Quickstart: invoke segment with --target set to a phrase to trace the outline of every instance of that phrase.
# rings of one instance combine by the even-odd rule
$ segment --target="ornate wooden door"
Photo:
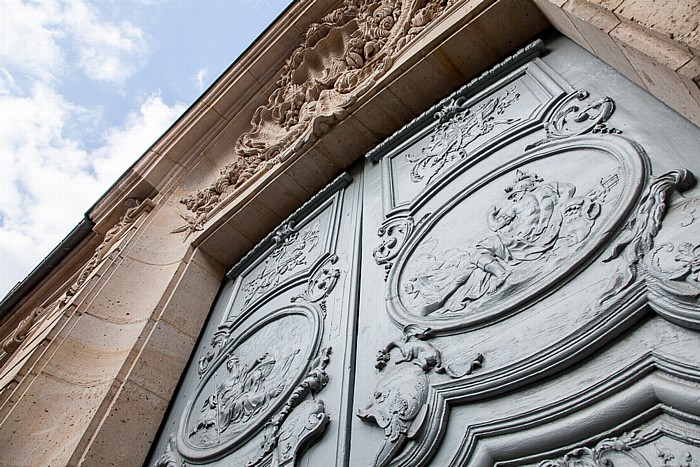
[[[472,466],[695,466],[700,464],[700,196],[693,174],[700,173],[700,131],[567,40],[555,39],[547,46],[534,44],[437,104],[367,155],[367,159],[318,194],[231,270],[155,447],[151,465]]]

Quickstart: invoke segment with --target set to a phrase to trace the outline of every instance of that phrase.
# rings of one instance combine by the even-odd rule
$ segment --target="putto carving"
[[[263,294],[277,285],[282,279],[298,269],[298,268],[307,264],[307,255],[317,246],[319,241],[320,223],[318,222],[302,232],[296,230],[291,222],[279,228],[273,238],[276,247],[265,261],[260,271],[251,279],[243,285],[244,302],[247,306],[252,299]]]
[[[589,93],[584,90],[578,90],[564,98],[556,107],[545,124],[546,137],[526,147],[527,150],[541,145],[548,142],[590,132],[608,134],[621,134],[619,130],[607,127],[605,122],[610,118],[614,111],[614,101],[608,96],[588,104],[583,101],[589,100]]]
[[[654,240],[659,231],[667,209],[668,200],[674,190],[681,192],[695,184],[695,178],[691,173],[685,170],[680,170],[667,173],[652,180],[634,216],[628,223],[621,239],[615,243],[603,261],[608,262],[618,257],[624,252],[624,266],[613,277],[607,289],[600,298],[599,303],[602,304],[617,296],[629,287],[637,278],[641,268],[644,268],[642,261],[647,254],[654,248]]]
[[[424,181],[428,185],[441,173],[443,169],[456,159],[465,159],[468,155],[467,148],[470,143],[491,132],[499,125],[510,125],[520,120],[502,117],[509,106],[520,98],[520,93],[516,92],[516,88],[512,87],[504,92],[502,96],[492,98],[472,109],[466,106],[467,97],[460,97],[449,102],[440,110],[434,114],[438,122],[436,128],[432,131],[429,144],[421,150],[420,154],[406,154],[407,161],[413,165],[411,172],[411,181],[416,183]]]
[[[454,379],[466,376],[482,366],[484,360],[482,354],[477,354],[463,374],[457,374],[443,361],[441,352],[427,340],[431,335],[431,329],[413,325],[404,327],[404,338],[393,341],[378,352],[376,368],[383,372],[391,358],[391,350],[397,348],[402,356],[395,361],[395,365],[383,373],[375,387],[374,394],[365,407],[357,410],[357,416],[367,421],[374,421],[380,428],[384,429],[385,441],[375,460],[374,467],[383,467],[389,465],[394,457],[401,451],[407,441],[416,438],[421,432],[427,421],[429,410],[429,394],[432,390],[428,376],[431,372],[445,374]]]
[[[347,115],[349,107],[362,95],[368,91],[376,80],[390,69],[395,57],[426,27],[455,2],[451,0],[409,1],[405,0],[345,0],[341,6],[308,28],[299,46],[285,63],[275,89],[266,104],[256,109],[251,122],[252,128],[236,140],[233,162],[221,169],[219,178],[208,187],[179,200],[193,215],[179,231],[200,230],[211,212],[227,195],[259,172],[305,147]]]
[[[414,311],[421,316],[450,313],[468,313],[470,304],[488,296],[495,296],[503,289],[507,289],[510,278],[522,264],[529,264],[528,275],[533,275],[533,267],[553,254],[559,248],[573,249],[588,237],[600,213],[607,194],[619,181],[617,174],[613,174],[601,180],[598,186],[581,196],[576,196],[576,186],[565,182],[547,182],[538,175],[517,169],[512,183],[506,187],[504,199],[491,207],[487,215],[487,224],[492,234],[465,249],[453,248],[437,254],[431,251],[420,256],[421,267],[404,283],[404,291],[415,302]],[[436,244],[428,245],[434,249]]]

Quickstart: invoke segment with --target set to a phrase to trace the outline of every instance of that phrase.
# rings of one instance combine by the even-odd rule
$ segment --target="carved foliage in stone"
[[[667,173],[652,180],[632,219],[628,223],[622,236],[612,247],[610,253],[602,260],[607,262],[619,257],[623,254],[624,265],[613,277],[607,289],[600,298],[600,304],[604,303],[617,296],[634,283],[638,276],[645,268],[641,262],[654,247],[654,240],[660,230],[670,197],[675,190],[683,191],[695,183],[694,177],[689,171],[681,170]]]
[[[2,350],[4,350],[7,355],[11,355],[18,349],[28,336],[33,326],[38,320],[44,309],[40,307],[36,307],[31,311],[29,316],[20,321],[18,325],[2,346]]]
[[[93,273],[106,258],[120,249],[120,241],[129,230],[142,213],[150,211],[154,205],[149,199],[143,202],[133,198],[125,201],[124,206],[124,213],[113,227],[109,229],[100,245],[96,248],[90,259],[81,269],[77,279],[71,285],[58,299],[43,307],[33,309],[29,315],[21,321],[11,335],[3,344],[2,349],[6,355],[11,355],[19,348],[29,335],[34,325],[44,320],[58,310],[62,309],[84,286]]]
[[[308,28],[299,46],[285,63],[275,89],[266,104],[256,109],[251,123],[252,129],[238,137],[235,147],[234,162],[221,169],[219,178],[210,186],[180,200],[194,216],[187,221],[191,228],[200,229],[209,214],[228,193],[268,166],[277,162],[283,154],[296,152],[328,130],[330,126],[345,117],[350,106],[371,87],[375,80],[389,70],[397,54],[428,25],[451,5],[452,0],[345,0],[341,6]]]
[[[590,132],[596,133],[621,134],[619,130],[607,127],[606,123],[614,111],[614,102],[611,98],[607,97],[589,103],[589,93],[584,90],[578,90],[564,98],[553,111],[545,125],[546,136],[545,138],[527,146],[526,149],[530,149],[548,142]]]
[[[318,222],[310,228],[301,232],[294,229],[294,224],[289,222],[278,229],[273,239],[276,247],[265,261],[260,271],[243,285],[244,300],[246,305],[250,303],[252,299],[263,294],[277,285],[285,277],[307,264],[307,255],[317,246],[319,241],[320,223]]]
[[[146,200],[142,202],[136,199],[132,198],[125,201],[124,206],[125,213],[119,220],[105,235],[104,239],[96,249],[93,255],[86,265],[82,269],[78,278],[72,285],[61,300],[62,304],[66,302],[80,290],[91,274],[96,268],[108,255],[113,253],[119,248],[118,243],[125,234],[142,213],[150,211],[154,206],[152,200]]]
[[[452,162],[457,159],[465,159],[468,155],[467,146],[478,138],[492,132],[497,126],[511,125],[520,119],[505,118],[504,114],[509,106],[520,98],[520,93],[516,92],[516,87],[509,88],[500,96],[492,98],[472,109],[465,105],[466,97],[461,97],[448,102],[440,111],[436,112],[435,117],[438,121],[436,128],[432,131],[429,144],[421,150],[420,154],[406,154],[407,161],[412,164],[411,175],[411,181],[415,183],[422,182],[429,184]]]
[[[365,407],[357,410],[357,416],[367,421],[372,421],[384,430],[385,441],[375,460],[374,467],[383,467],[389,465],[394,457],[401,451],[407,441],[417,437],[426,423],[430,408],[428,402],[431,389],[428,375],[432,372],[440,374],[445,374],[454,379],[461,378],[472,373],[483,365],[483,357],[480,353],[476,355],[466,370],[459,375],[443,361],[441,352],[431,343],[426,340],[431,337],[431,329],[409,324],[404,329],[404,338],[389,343],[378,352],[376,368],[383,373],[375,387],[374,394]],[[391,349],[397,349],[402,356],[394,361],[395,366],[384,371],[391,360]]]

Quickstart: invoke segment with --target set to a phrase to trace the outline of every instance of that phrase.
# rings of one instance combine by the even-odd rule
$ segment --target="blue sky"
[[[80,220],[85,212],[114,181],[158,138],[292,1],[288,0],[0,0],[2,23],[0,27],[0,299],[19,281],[23,279]]]

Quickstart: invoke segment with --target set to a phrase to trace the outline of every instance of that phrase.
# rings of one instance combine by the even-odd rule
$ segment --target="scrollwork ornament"
[[[161,456],[154,462],[153,467],[184,467],[187,465],[182,459],[178,453],[176,447],[176,436],[174,433],[169,436],[166,446],[165,450]]]
[[[448,164],[457,159],[465,159],[468,155],[467,146],[479,138],[490,133],[498,126],[515,124],[520,119],[503,118],[507,108],[520,98],[520,93],[516,92],[516,87],[506,90],[502,96],[494,97],[472,109],[467,106],[465,97],[460,97],[449,102],[434,115],[438,123],[431,136],[429,144],[421,150],[420,154],[406,154],[406,160],[413,165],[411,171],[411,181],[415,183],[425,181],[428,185],[437,177]]]
[[[542,461],[538,467],[615,467],[616,464],[609,458],[611,453],[621,453],[626,457],[635,461],[635,463],[641,467],[652,467],[649,463],[636,453],[632,449],[625,441],[617,438],[609,438],[601,441],[593,448],[584,447],[576,448],[569,452],[559,459]]]
[[[276,246],[264,263],[262,268],[254,277],[243,284],[242,289],[244,296],[244,304],[248,306],[255,297],[262,295],[280,283],[284,277],[293,273],[301,267],[307,264],[308,255],[319,243],[320,222],[310,228],[301,232],[296,230],[294,224],[291,222],[279,228],[274,235],[273,240]]]
[[[527,146],[526,150],[532,149],[548,142],[583,134],[588,132],[610,134],[621,134],[619,130],[607,127],[605,122],[612,116],[615,108],[614,102],[609,96],[587,104],[583,101],[589,100],[589,93],[584,90],[579,90],[567,95],[551,114],[550,118],[545,123],[544,127],[546,134],[545,138]]]
[[[418,2],[391,0],[345,0],[342,5],[324,17],[320,22],[311,24],[303,36],[301,42],[285,63],[275,87],[266,104],[257,108],[252,117],[250,130],[240,135],[235,144],[234,161],[222,168],[219,177],[208,187],[181,198],[180,202],[192,213],[185,225],[175,230],[192,232],[200,229],[226,197],[253,177],[313,143],[318,137],[347,116],[350,107],[373,86],[377,79],[390,70],[396,56],[418,35],[454,3],[452,0],[430,0]],[[338,54],[328,54],[327,50],[337,50]]]
[[[265,432],[260,454],[252,461],[246,464],[246,467],[255,467],[263,465],[278,445],[281,435],[286,436],[283,430],[285,422],[295,408],[301,404],[307,396],[319,393],[328,383],[329,379],[326,368],[330,361],[331,347],[323,348],[318,357],[310,364],[310,368],[303,380],[297,386],[279,413],[272,418],[264,428]],[[320,435],[319,431],[327,425],[327,421],[316,427],[312,434],[316,437]],[[322,414],[319,410],[323,408],[323,402],[316,409],[315,415]]]
[[[290,301],[295,302],[302,299],[312,303],[318,303],[325,314],[326,310],[326,299],[335,287],[342,272],[336,265],[339,259],[337,255],[333,254],[319,262],[312,272],[307,283],[307,289],[303,294],[293,297]]]
[[[600,305],[617,296],[629,287],[637,278],[641,268],[645,268],[641,260],[654,248],[654,240],[660,230],[667,208],[669,198],[674,191],[682,192],[694,185],[695,181],[693,174],[685,170],[679,170],[667,173],[652,180],[643,197],[632,219],[628,222],[620,240],[615,243],[603,261],[608,262],[620,257],[624,251],[624,265],[613,277],[609,285],[599,300]]]

